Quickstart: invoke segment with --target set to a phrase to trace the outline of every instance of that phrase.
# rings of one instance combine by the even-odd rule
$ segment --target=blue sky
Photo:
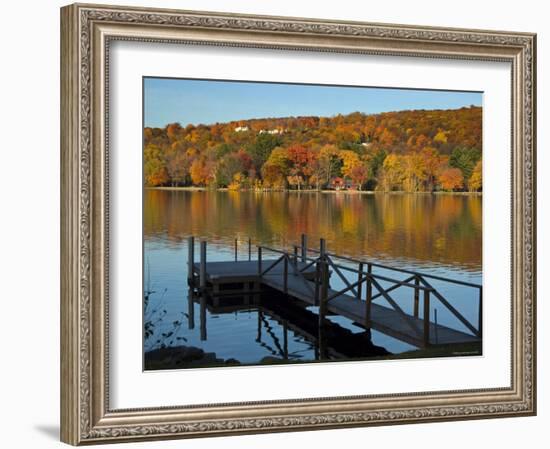
[[[244,82],[151,78],[144,78],[144,116],[145,126],[154,127],[163,127],[169,123],[178,122],[184,126],[188,124],[212,124],[244,119],[295,116],[331,116],[353,112],[374,113],[412,109],[452,109],[473,105],[482,106],[482,94],[478,92],[463,92],[357,87],[351,87]]]

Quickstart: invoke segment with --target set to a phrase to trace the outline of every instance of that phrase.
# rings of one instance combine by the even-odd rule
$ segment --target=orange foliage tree
[[[459,169],[455,168],[446,168],[439,173],[438,181],[442,189],[446,191],[452,191],[457,190],[462,188],[464,184],[464,179],[462,173]]]

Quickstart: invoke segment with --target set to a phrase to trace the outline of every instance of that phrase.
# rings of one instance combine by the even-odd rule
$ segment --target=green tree
[[[265,162],[268,160],[273,149],[279,146],[282,142],[281,138],[277,135],[262,133],[256,136],[254,143],[250,144],[245,147],[246,152],[250,155],[254,164],[255,168],[259,171]]]
[[[473,170],[477,163],[481,158],[481,152],[477,148],[465,147],[456,147],[452,152],[449,160],[449,164],[451,167],[459,169],[462,173],[463,178],[467,180],[471,177]]]

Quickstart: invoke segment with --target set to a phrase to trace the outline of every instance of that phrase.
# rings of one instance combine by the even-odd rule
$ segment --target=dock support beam
[[[288,293],[288,258],[285,254],[283,261],[283,286],[284,294],[287,295]]]
[[[372,274],[372,264],[368,262],[367,271],[367,275],[366,298],[366,321],[365,323],[366,327],[370,327],[371,317],[372,292],[372,280],[371,276]]]
[[[206,264],[207,242],[203,240],[200,243],[200,269],[199,273],[200,285],[199,293],[200,295],[200,337],[201,341],[205,341],[207,339],[206,328]]]
[[[413,311],[415,319],[416,318],[418,318],[419,314],[419,290],[418,288],[420,283],[420,279],[417,275],[414,280],[415,287],[414,290],[414,307]]]
[[[325,318],[327,313],[328,285],[328,264],[326,258],[326,243],[325,239],[320,239],[320,268],[321,272],[320,289],[319,314],[319,326],[322,327],[325,323]]]
[[[206,254],[207,244],[204,240],[200,242],[200,265],[199,278],[200,292],[203,293],[206,287]]]
[[[424,343],[424,347],[428,347],[430,343],[430,290],[426,289],[424,291],[423,318],[424,336],[423,334]]]
[[[288,358],[288,325],[287,320],[283,321],[283,349],[284,359],[287,360]]]
[[[188,237],[188,277],[187,275],[188,281],[188,285],[192,287],[194,286],[194,238],[195,237],[192,236]]]
[[[357,296],[356,296],[358,300],[361,300],[362,296],[363,274],[363,262],[359,262],[358,267],[358,277],[357,292]]]
[[[315,273],[315,280],[314,301],[314,305],[317,306],[319,305],[320,286],[321,278],[321,271],[320,262],[318,261],[315,265],[316,272]]]
[[[305,234],[301,234],[301,252],[302,262],[304,262],[304,264],[307,260],[307,235]]]
[[[188,291],[188,327],[190,330],[194,329],[195,325],[194,318],[194,292],[193,288],[189,288]]]
[[[261,277],[262,271],[262,247],[260,246],[258,246],[258,277],[262,278]]]
[[[201,294],[200,301],[200,339],[201,341],[205,341],[207,340],[206,319],[206,301],[205,294]]]

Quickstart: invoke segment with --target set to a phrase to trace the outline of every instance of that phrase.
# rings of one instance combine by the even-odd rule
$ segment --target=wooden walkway
[[[359,300],[352,296],[344,294],[340,294],[330,301],[327,307],[329,312],[346,318],[363,327],[368,327],[415,346],[423,347],[423,320],[409,315],[406,320],[395,310],[375,303],[371,304],[371,317],[370,322],[366,323],[366,301]],[[430,346],[439,345],[452,345],[476,342],[480,340],[475,336],[458,331],[442,325],[430,322]],[[289,275],[288,279],[287,294],[314,306],[309,290],[297,275]],[[262,284],[283,292],[283,283],[282,276],[270,275],[263,276]],[[329,296],[338,292],[329,288]],[[312,289],[315,283],[310,282]]]
[[[263,271],[273,267],[260,277],[257,261],[207,262],[204,266],[206,286],[216,294],[230,293],[234,290],[221,288],[226,285],[243,284],[243,292],[259,291],[263,287],[271,288],[310,305],[316,305],[315,266],[299,260],[291,271],[276,260],[265,259],[261,261]],[[370,319],[366,320],[367,312],[367,302],[345,293],[340,293],[329,287],[327,297],[335,296],[327,302],[327,313],[344,317],[363,327],[376,330],[417,347],[427,346],[424,337],[424,319],[410,315],[405,315],[397,310],[371,302]],[[481,342],[480,337],[453,329],[430,321],[429,326],[429,346],[456,345]],[[201,268],[199,263],[193,263],[194,275],[198,278]],[[301,275],[295,274],[294,269],[301,270]],[[285,290],[285,270],[286,272],[286,293]]]

